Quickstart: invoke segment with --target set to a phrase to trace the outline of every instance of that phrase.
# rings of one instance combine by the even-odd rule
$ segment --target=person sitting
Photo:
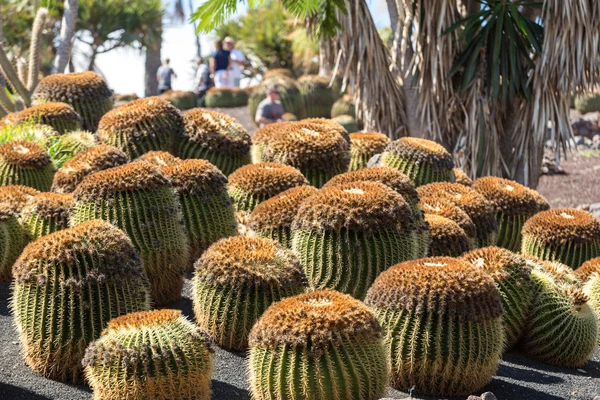
[[[256,123],[260,126],[262,126],[282,121],[282,117],[285,111],[280,99],[280,95],[278,87],[274,85],[268,87],[267,96],[258,106],[255,118]]]
[[[216,50],[211,54],[210,61],[210,71],[213,75],[214,84],[216,88],[226,87],[229,86],[229,79],[228,74],[232,67],[232,63],[230,57],[230,52],[223,49],[223,42],[219,39],[215,41],[215,46]]]

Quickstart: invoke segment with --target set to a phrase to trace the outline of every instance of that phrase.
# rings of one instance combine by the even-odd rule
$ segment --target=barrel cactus
[[[453,182],[455,178],[453,170],[454,166],[451,154],[442,146],[435,142],[425,139],[410,137],[404,137],[390,143],[383,152],[379,161],[381,165],[386,165],[397,169],[404,173],[408,176],[419,186],[434,182]]]
[[[599,321],[600,321],[600,257],[597,257],[588,261],[581,266],[575,273],[584,283],[584,293],[589,299],[589,304],[594,310]],[[600,327],[599,325],[598,345],[600,346]]]
[[[27,246],[13,268],[15,282],[13,288],[12,307],[14,319],[21,342],[26,363],[30,368],[48,378],[75,383],[81,380],[81,361],[88,344],[98,338],[110,319],[131,312],[146,310],[150,308],[149,283],[142,267],[142,263],[131,241],[125,233],[105,221],[94,220],[41,237]]]
[[[450,201],[444,198],[424,197],[419,200],[418,206],[424,214],[437,215],[452,220],[464,231],[468,238],[471,248],[477,248],[477,233],[475,225],[469,216],[459,207]]]
[[[111,222],[126,232],[131,238],[143,261],[143,265],[151,284],[151,296],[155,305],[164,305],[179,299],[183,285],[183,275],[189,264],[190,249],[180,205],[169,179],[158,167],[146,162],[136,162],[100,171],[88,176],[75,189],[71,220],[72,226],[93,219],[103,219]]]
[[[528,188],[530,192],[531,195],[535,198],[538,208],[538,212],[541,211],[545,211],[550,209],[551,207],[549,203],[545,197],[541,195],[538,191],[534,190],[535,189]]]
[[[291,226],[302,201],[311,196],[318,193],[318,189],[311,186],[299,186],[287,190],[257,205],[249,216],[247,224],[252,233],[260,237],[270,238],[279,242],[283,247],[292,249],[292,235]]]
[[[99,339],[90,344],[82,361],[86,379],[94,393],[94,399],[184,399],[207,400],[211,399],[211,377],[213,369],[214,357],[209,338],[204,332],[181,315],[181,310],[162,309],[128,314],[111,320]]]
[[[73,199],[71,194],[62,194],[47,192],[42,192],[32,197],[26,204],[21,211],[20,222],[32,240],[69,227],[70,211]]]
[[[302,202],[292,226],[293,232],[292,246],[305,270],[311,289],[329,288],[350,294],[359,299],[364,297],[369,287],[380,273],[398,262],[415,258],[418,251],[418,239],[415,219],[407,203],[400,195],[384,185],[376,182],[355,182],[325,188]]]
[[[305,106],[307,118],[329,118],[331,115],[332,106],[336,100],[336,98],[330,85],[330,80],[326,77],[315,75],[307,75],[299,77],[298,81],[298,85]]]
[[[270,239],[255,237],[243,237],[239,236],[221,240],[211,246],[202,256],[196,264],[193,281],[193,300],[195,317],[198,325],[208,333],[218,345],[230,350],[243,351],[248,347],[248,336],[253,325],[271,304],[284,298],[302,293],[306,286],[306,279],[297,258],[290,250],[281,248],[278,243]]]
[[[457,223],[452,220],[442,216],[433,214],[425,214],[425,220],[429,226],[429,247],[427,255],[431,257],[438,256],[442,256],[457,257],[471,250],[471,242],[468,236],[462,228]]]
[[[242,211],[250,212],[260,203],[290,188],[305,185],[309,185],[309,183],[299,170],[290,166],[278,163],[261,163],[248,165],[240,168],[230,175],[229,180],[229,193],[234,200],[237,210]]]
[[[600,256],[600,221],[587,211],[566,208],[564,209],[553,209],[536,214],[526,222],[522,230],[522,253],[544,260],[551,260],[558,261],[575,269],[590,259]]]
[[[290,400],[318,399],[373,400],[381,398],[387,390],[388,378],[388,360],[381,336],[381,327],[372,312],[360,302],[347,295],[328,290],[323,290],[287,298],[273,305],[266,311],[253,328],[250,335],[249,376],[252,398],[259,400],[285,399]]]
[[[149,162],[157,166],[161,167],[173,165],[178,163],[182,161],[182,160],[168,152],[164,151],[151,151],[144,154],[136,159],[135,161],[144,161]]]
[[[458,259],[446,257],[433,257],[403,263],[392,267],[380,275],[368,292],[365,303],[373,309],[384,330],[384,340],[391,358],[391,385],[400,390],[414,389],[417,393],[437,397],[446,397],[464,395],[482,388],[489,382],[496,371],[504,346],[504,333],[502,323],[502,306],[500,296],[492,278],[487,274]]]
[[[267,91],[270,86],[277,86],[280,96],[280,100],[285,111],[293,114],[300,119],[306,117],[304,101],[297,83],[294,79],[280,74],[275,74],[264,79],[251,93],[248,102],[248,110],[251,118],[254,122],[259,103],[267,97]]]
[[[120,150],[112,146],[102,144],[90,148],[81,152],[73,158],[65,163],[55,174],[52,185],[52,191],[59,193],[70,193],[74,191],[78,184],[82,182],[85,177],[94,173],[128,163],[128,158],[126,154]]]
[[[12,269],[13,265],[19,256],[29,240],[27,233],[19,223],[14,207],[8,203],[0,202],[0,282],[7,282],[11,280],[12,276]],[[0,198],[5,196],[0,194]]]
[[[532,269],[525,259],[503,248],[493,246],[475,250],[466,254],[462,258],[474,267],[482,269],[493,278],[500,295],[504,311],[503,320],[506,339],[506,348],[508,349],[516,345],[524,333],[530,315],[530,311],[534,298],[534,290],[531,275]]]
[[[66,162],[81,152],[97,144],[95,136],[91,132],[77,130],[56,137],[47,144],[49,154],[56,168],[61,168],[64,164]]]
[[[0,185],[21,185],[28,186],[41,191],[48,191],[51,187],[55,169],[46,151],[39,145],[33,142],[19,141],[11,141],[0,146]]]
[[[349,115],[340,115],[331,119],[333,121],[339,124],[344,127],[345,130],[349,132],[356,132],[360,129],[359,128],[358,124],[355,118]]]
[[[211,244],[222,238],[235,235],[236,231],[235,211],[226,187],[227,180],[220,170],[206,160],[185,160],[162,168],[163,173],[169,178],[179,198],[190,243],[191,254],[190,261],[190,267]]]
[[[524,351],[533,358],[553,365],[567,367],[582,367],[591,359],[597,346],[598,332],[598,321],[590,304],[589,299],[582,289],[582,283],[569,267],[557,262],[544,261],[535,264],[532,274],[534,289],[534,301],[530,309],[530,317],[521,344]]]
[[[151,150],[173,151],[175,146],[182,140],[184,129],[183,118],[177,109],[167,101],[159,97],[149,97],[130,102],[116,109],[111,110],[103,116],[98,125],[97,136],[100,142],[114,146],[126,153],[128,157],[132,160]]]
[[[246,130],[233,118],[223,113],[199,108],[188,111],[184,116],[185,130],[185,137],[179,145],[178,156],[185,159],[196,158],[206,159],[220,169],[226,176],[242,166],[251,163],[250,152],[251,140]]]
[[[97,128],[99,122],[103,115],[113,108],[112,93],[105,81],[101,76],[91,71],[86,72],[63,74],[53,74],[46,77],[40,81],[32,96],[33,102],[38,104],[58,101],[66,103],[72,106],[77,113],[81,116],[83,124],[83,129],[94,132]]]
[[[349,171],[359,170],[367,167],[368,162],[371,157],[384,151],[385,147],[390,143],[390,139],[384,134],[377,132],[356,132],[350,134],[351,145],[350,152],[351,156],[349,168]]]
[[[18,185],[8,185],[6,186],[0,186],[0,204],[3,204],[9,207],[9,209],[15,213],[19,214],[24,206],[31,198],[41,192],[35,189],[28,186]]]
[[[473,185],[473,181],[471,179],[462,169],[458,168],[454,168],[455,182],[469,187]]]
[[[344,95],[333,103],[331,110],[331,117],[333,118],[342,115],[348,115],[354,118],[356,118],[355,104],[354,101],[350,95]]]
[[[55,129],[58,133],[62,134],[74,131],[80,130],[82,126],[82,121],[80,116],[70,105],[60,102],[50,102],[27,108],[15,114],[9,114],[5,119],[9,125],[17,125],[32,121],[39,124],[48,125]]]
[[[482,195],[472,188],[457,183],[437,182],[416,188],[421,198],[442,198],[450,201],[462,209],[471,219],[475,225],[477,234],[477,247],[487,247],[496,243],[496,239],[498,227],[496,220],[496,213],[491,203]]]
[[[488,176],[476,179],[473,184],[473,188],[485,197],[491,204],[495,210],[498,227],[498,232],[496,238],[496,245],[516,252],[520,251],[522,238],[521,231],[526,221],[532,216],[538,212],[538,204],[530,189],[514,181],[497,177]]]
[[[168,101],[175,107],[180,110],[188,110],[197,107],[197,97],[194,92],[188,91],[169,90],[169,91],[162,93],[160,97]]]
[[[204,99],[207,107],[214,108],[219,108],[242,107],[248,105],[248,93],[244,90],[237,88],[212,88],[208,90]]]

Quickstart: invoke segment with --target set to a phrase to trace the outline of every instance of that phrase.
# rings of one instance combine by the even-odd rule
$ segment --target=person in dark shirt
[[[232,64],[230,57],[230,52],[223,49],[223,42],[219,39],[215,41],[215,46],[216,50],[211,54],[210,61],[210,71],[213,76],[214,83],[216,88],[227,87],[229,83],[228,79],[228,75],[231,68]]]
[[[170,61],[169,59],[165,59],[162,66],[158,68],[157,75],[158,85],[158,89],[160,93],[164,93],[164,92],[172,89],[171,83],[172,77],[177,77],[177,76],[173,69],[169,65]]]
[[[281,122],[283,115],[285,111],[280,101],[280,94],[277,86],[273,85],[268,88],[267,97],[258,106],[255,118],[256,123],[262,126],[277,122]]]

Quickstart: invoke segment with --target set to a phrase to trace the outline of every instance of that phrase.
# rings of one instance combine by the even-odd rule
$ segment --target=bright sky
[[[98,68],[107,81],[109,86],[117,93],[123,94],[136,93],[139,97],[144,95],[144,54],[132,49],[118,49],[98,56],[96,63]],[[193,71],[192,67],[195,54],[194,30],[191,23],[183,23],[179,25],[166,27],[163,34],[162,58],[170,58],[172,67],[179,77],[173,81],[173,88],[177,90],[191,90],[193,86]],[[389,18],[385,0],[367,0],[377,27],[389,26]],[[208,35],[202,35],[201,40],[203,55],[209,54],[213,49],[214,36]],[[85,69],[82,59],[75,57],[75,63],[77,70]],[[163,0],[168,10],[172,10],[172,0]],[[203,3],[203,0],[192,0],[195,7]],[[73,53],[81,53],[82,49]],[[183,2],[187,7],[188,1]],[[186,9],[186,13],[190,12]]]

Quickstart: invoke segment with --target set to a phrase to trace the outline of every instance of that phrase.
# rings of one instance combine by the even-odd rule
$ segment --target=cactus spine
[[[99,400],[140,399],[184,399],[207,400],[211,398],[211,378],[214,361],[213,350],[205,333],[181,315],[181,311],[167,309],[133,313],[111,320],[99,339],[92,343],[87,349],[83,363],[86,378],[94,392],[94,399]]]
[[[27,203],[21,212],[20,221],[32,240],[69,227],[70,211],[72,203],[72,194],[61,194],[45,192],[33,196]]]
[[[74,383],[81,381],[81,360],[88,344],[99,337],[102,330],[110,319],[129,312],[149,309],[149,283],[143,271],[141,261],[130,240],[123,232],[105,221],[92,221],[42,237],[27,246],[13,268],[15,281],[11,306],[27,364],[30,368],[48,378]]]
[[[384,329],[384,340],[391,358],[391,385],[400,390],[408,390],[413,387],[418,393],[438,397],[462,395],[478,390],[489,382],[496,371],[503,348],[504,338],[502,323],[502,307],[499,294],[491,277],[460,260],[446,257],[433,257],[403,263],[390,268],[379,276],[369,291],[365,303],[373,309]]]
[[[333,291],[325,290],[290,297],[272,305],[263,315],[253,328],[250,336],[249,375],[252,397],[257,400],[285,399],[290,400],[319,399],[377,400],[387,391],[388,375],[388,361],[381,337],[381,327],[372,312],[360,302],[347,295]]]
[[[351,157],[348,170],[351,171],[359,170],[367,167],[369,159],[375,155],[381,153],[390,142],[390,139],[384,134],[376,132],[356,132],[350,134],[351,146],[350,151]]]
[[[13,141],[0,145],[0,185],[21,185],[28,186],[41,191],[48,191],[51,186],[55,170],[50,158],[43,148],[36,143],[23,141]]]
[[[12,278],[12,267],[15,262],[28,242],[28,237],[26,232],[19,223],[17,216],[14,211],[14,207],[7,203],[0,202],[0,282],[9,282]]]

